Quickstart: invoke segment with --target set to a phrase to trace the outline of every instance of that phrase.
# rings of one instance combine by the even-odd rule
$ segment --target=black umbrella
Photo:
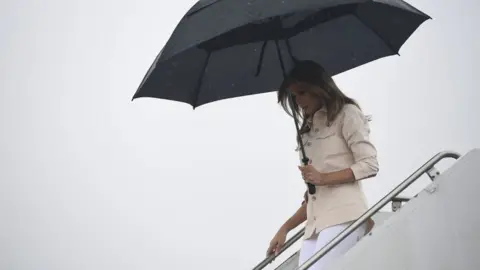
[[[194,108],[218,100],[275,91],[285,75],[287,70],[293,66],[296,60],[312,60],[321,64],[332,76],[385,56],[395,55],[409,37],[429,16],[401,0],[218,0],[199,0],[182,19],[148,71],[133,98],[150,97],[166,99],[188,103]],[[302,144],[300,144],[304,164],[309,163]],[[297,116],[294,115],[297,132],[299,128]],[[309,192],[314,194],[314,185],[309,185]]]

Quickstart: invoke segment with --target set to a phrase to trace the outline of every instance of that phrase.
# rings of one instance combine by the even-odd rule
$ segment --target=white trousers
[[[352,223],[344,223],[342,224],[336,225],[325,229],[312,238],[303,240],[303,243],[300,251],[299,260],[299,266],[301,265],[327,244],[347,227]],[[365,235],[366,229],[365,223],[348,236],[319,260],[308,269],[311,270],[325,270],[330,263],[343,255],[361,239]]]

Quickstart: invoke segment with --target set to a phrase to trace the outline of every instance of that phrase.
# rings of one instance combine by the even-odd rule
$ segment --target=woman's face
[[[316,92],[320,92],[319,89],[314,89],[318,87],[316,86],[305,83],[294,83],[290,85],[289,90],[291,91],[297,105],[302,109],[306,116],[311,116],[323,106],[323,102],[319,96],[314,94]]]

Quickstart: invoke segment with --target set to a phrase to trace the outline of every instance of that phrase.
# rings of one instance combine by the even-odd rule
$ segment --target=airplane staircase
[[[279,270],[306,270],[326,254],[369,218],[374,219],[375,225],[371,232],[361,240],[342,257],[329,266],[328,270],[418,270],[448,270],[459,269],[466,270],[480,269],[480,256],[476,256],[476,250],[480,250],[480,216],[476,214],[476,205],[480,188],[480,178],[477,170],[480,166],[480,149],[474,149],[462,157],[458,153],[449,151],[438,153],[385,196],[360,217],[302,265],[298,266],[298,250],[274,269]],[[304,233],[304,228],[287,240],[279,255],[267,257],[255,266],[252,270],[263,270],[301,239]],[[400,193],[422,176],[426,173],[433,182],[413,198],[399,197]],[[451,167],[442,173],[435,167],[438,162],[447,158],[457,159]],[[392,212],[382,211],[391,202]]]

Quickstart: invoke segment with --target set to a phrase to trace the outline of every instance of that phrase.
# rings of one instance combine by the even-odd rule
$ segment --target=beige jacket
[[[363,192],[360,180],[371,177],[376,175],[379,169],[376,149],[370,141],[369,135],[370,131],[367,119],[358,107],[346,104],[337,117],[330,126],[327,126],[326,110],[316,111],[310,123],[311,129],[309,133],[302,135],[302,139],[307,157],[311,160],[312,164],[319,172],[326,173],[351,168],[357,181],[351,183],[332,186],[316,186],[316,193],[312,195],[308,194],[307,207],[307,220],[304,237],[308,238],[326,228],[338,224],[354,220],[361,216],[368,208],[365,196]],[[302,157],[299,148],[296,149],[300,154],[300,160]]]

